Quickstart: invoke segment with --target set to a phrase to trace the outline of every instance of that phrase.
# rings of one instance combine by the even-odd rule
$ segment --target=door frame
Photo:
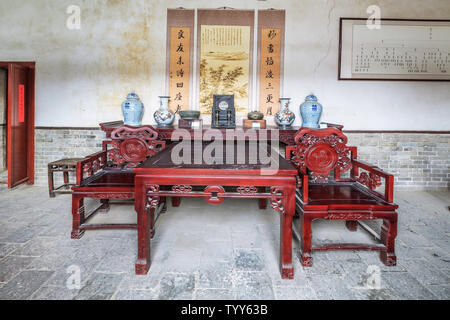
[[[34,184],[34,153],[35,145],[34,147],[35,109],[35,62],[13,61],[0,61],[0,67],[7,69],[7,91],[8,99],[7,106],[8,110],[7,119],[7,137],[11,136],[11,132],[10,119],[12,119],[13,95],[13,88],[12,83],[13,79],[12,68],[14,65],[28,68],[28,73],[27,82],[28,90],[26,90],[26,98],[29,102],[28,106],[27,127],[27,170],[28,178],[26,181],[27,184]],[[8,188],[12,188],[12,177],[11,172],[12,160],[11,143],[10,139],[7,139],[7,156],[8,178]]]

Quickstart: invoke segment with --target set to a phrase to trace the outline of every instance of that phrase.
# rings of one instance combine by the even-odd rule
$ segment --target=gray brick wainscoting
[[[41,128],[37,127],[35,131],[35,185],[48,185],[48,163],[64,158],[73,158],[75,157],[82,158],[95,152],[102,150],[102,141],[105,140],[105,133],[99,129],[87,128]],[[62,173],[54,173],[55,186],[62,184]],[[74,175],[70,175],[71,182],[75,180]]]
[[[418,190],[450,188],[450,133],[379,133],[345,132],[349,139],[348,145],[358,146],[358,158],[376,165],[395,176],[395,188],[405,190]],[[35,185],[47,185],[47,163],[66,157],[82,157],[101,150],[101,143],[105,138],[105,133],[99,129],[89,128],[47,128],[37,127],[35,134]],[[56,184],[60,182],[62,178],[58,176],[54,178]]]

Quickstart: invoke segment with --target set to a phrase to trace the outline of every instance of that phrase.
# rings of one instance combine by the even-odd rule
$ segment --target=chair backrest
[[[346,147],[347,137],[338,128],[330,127],[322,129],[301,128],[296,134],[294,140],[296,145],[292,150],[291,158],[292,163],[296,166],[300,173],[305,175],[309,174],[311,182],[327,182],[331,171],[334,170],[335,177],[339,178],[340,174],[348,170],[352,167],[352,153],[356,154],[356,147]]]
[[[165,147],[165,142],[157,140],[158,136],[158,132],[150,126],[147,125],[140,127],[122,126],[116,129],[111,132],[111,141],[112,149],[108,151],[108,156],[113,163],[119,167],[134,167],[143,161],[148,157],[152,156]]]

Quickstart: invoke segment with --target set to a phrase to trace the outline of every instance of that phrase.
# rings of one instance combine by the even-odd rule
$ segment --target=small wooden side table
[[[48,164],[48,174],[49,196],[54,198],[56,193],[72,193],[71,186],[76,185],[69,183],[69,172],[73,172],[76,173],[76,166],[77,162],[85,158],[65,158],[67,159],[62,159],[52,162]],[[54,186],[53,172],[63,172],[64,184],[56,188]]]

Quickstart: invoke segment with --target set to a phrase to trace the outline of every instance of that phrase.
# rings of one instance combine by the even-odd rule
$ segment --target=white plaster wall
[[[450,19],[450,0],[284,0],[250,1],[234,0],[188,0],[181,1],[125,0],[0,0],[0,60],[33,61],[37,62],[36,103],[36,126],[97,126],[99,122],[122,119],[120,104],[130,90],[135,90],[141,97],[146,108],[142,123],[154,123],[153,113],[158,105],[158,95],[165,94],[165,51],[166,9],[182,6],[188,8],[214,8],[226,6],[242,9],[265,9],[269,8],[286,9],[286,37],[284,83],[284,95],[292,98],[292,108],[296,113],[296,124],[300,123],[298,106],[307,94],[314,91],[325,108],[321,121],[345,124],[345,129],[426,130],[450,130],[450,82],[337,81],[338,41],[338,23],[340,17],[367,17],[366,8],[374,4],[381,7],[382,18],[395,18]],[[81,30],[67,30],[66,25],[67,16],[66,9],[71,3],[81,7]]]

